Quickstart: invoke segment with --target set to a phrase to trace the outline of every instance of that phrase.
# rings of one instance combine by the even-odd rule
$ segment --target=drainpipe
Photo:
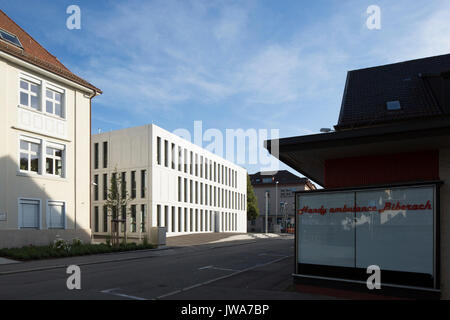
[[[92,169],[91,171],[92,165],[92,154],[91,156],[92,148],[92,99],[97,95],[97,91],[93,91],[91,95],[89,95],[89,121],[90,125],[89,138],[89,226],[91,233],[91,242],[92,240],[92,215],[91,196],[91,191],[92,173]]]

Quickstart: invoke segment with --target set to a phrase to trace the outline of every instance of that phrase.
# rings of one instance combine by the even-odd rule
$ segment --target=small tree
[[[105,204],[108,209],[108,214],[111,218],[111,236],[114,240],[113,227],[113,220],[117,221],[119,217],[119,211],[125,212],[124,221],[124,238],[125,244],[127,241],[127,222],[129,213],[128,209],[128,205],[130,198],[125,183],[118,174],[117,169],[115,169],[111,177],[110,183],[110,187],[108,190],[108,196]],[[117,222],[116,228],[117,228],[116,232],[119,233],[119,227]],[[124,211],[120,210],[125,207]]]
[[[251,183],[250,177],[247,173],[247,217],[248,221],[250,221],[256,219],[259,215],[259,210],[256,196],[255,196],[253,187]]]

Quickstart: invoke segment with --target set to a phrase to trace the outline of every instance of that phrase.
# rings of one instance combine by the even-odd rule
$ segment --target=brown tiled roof
[[[0,50],[25,61],[51,72],[102,94],[102,91],[83,79],[74,74],[59,61],[56,57],[51,54],[44,48],[25,31],[19,26],[0,9],[0,28],[8,32],[17,36],[23,47],[23,49],[4,41],[0,40]]]
[[[378,125],[382,123],[397,121],[405,121],[411,119],[446,115],[450,114],[449,96],[450,88],[450,81],[448,75],[450,68],[450,54],[437,56],[381,66],[351,71],[347,75],[347,80],[338,122],[336,130],[355,127]],[[402,108],[397,111],[388,111],[385,104],[389,101],[399,101]]]

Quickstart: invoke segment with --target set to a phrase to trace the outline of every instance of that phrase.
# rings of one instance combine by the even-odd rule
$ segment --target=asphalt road
[[[105,256],[96,256],[36,262],[36,263],[5,266],[0,271],[0,299],[129,299],[133,300],[156,299],[274,299],[314,299],[322,297],[286,291],[291,284],[291,277],[293,262],[293,239],[277,238],[275,239],[257,239],[250,241],[223,243],[219,245],[210,245],[181,247],[163,250],[121,254]],[[66,285],[67,277],[65,264],[79,264],[81,269],[81,290],[68,290]],[[35,269],[35,271],[17,272],[28,269]]]

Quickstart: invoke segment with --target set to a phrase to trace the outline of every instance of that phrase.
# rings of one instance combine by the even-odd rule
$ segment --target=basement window
[[[396,111],[401,110],[401,105],[399,101],[389,101],[386,103],[386,107],[388,111]]]
[[[5,30],[0,29],[0,37],[1,39],[10,43],[18,47],[23,48],[17,36],[8,32],[4,31]]]

